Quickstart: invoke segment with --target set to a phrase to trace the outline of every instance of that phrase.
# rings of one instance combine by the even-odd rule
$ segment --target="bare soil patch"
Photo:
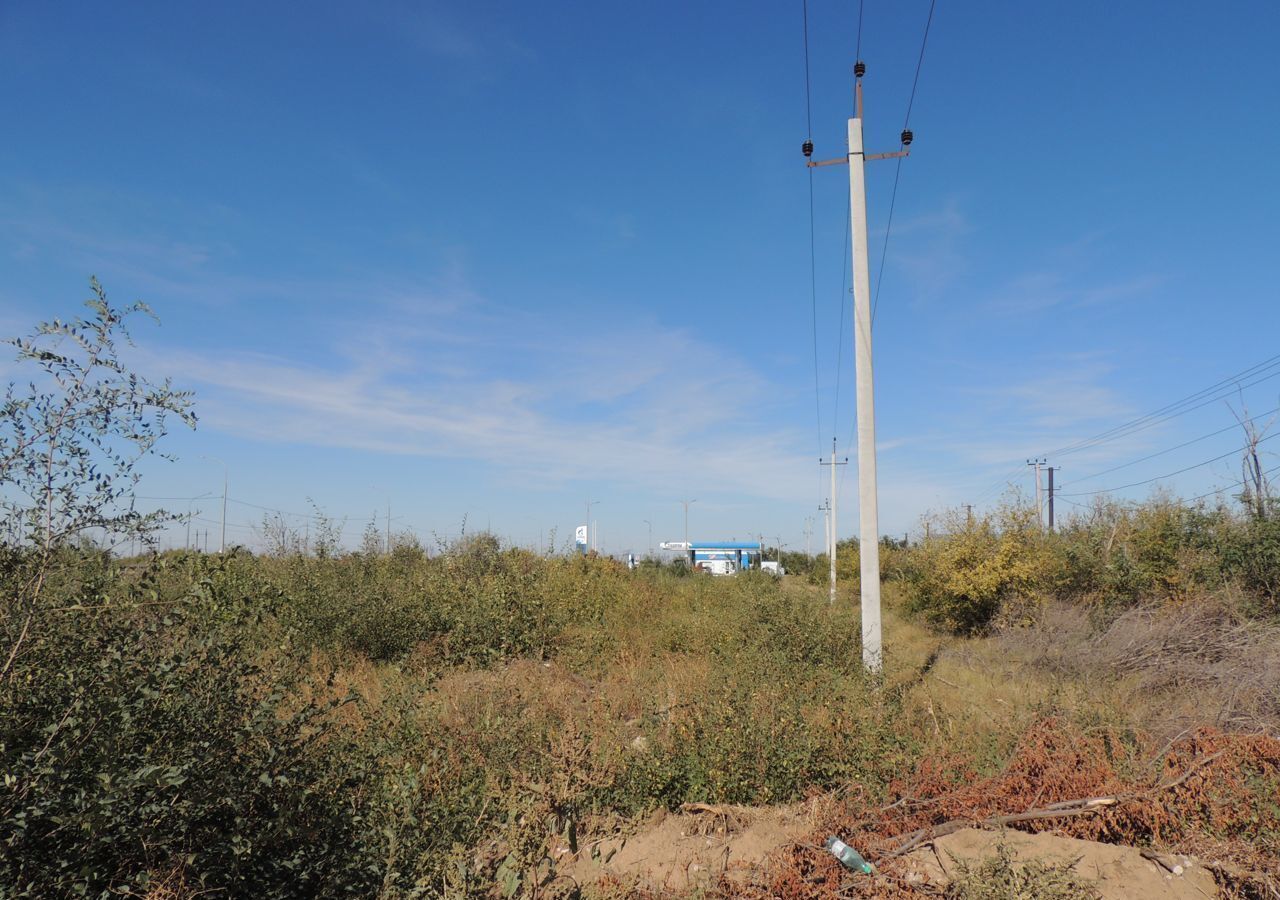
[[[1030,834],[1013,830],[997,831],[967,828],[939,838],[911,853],[906,861],[910,877],[943,889],[962,875],[966,866],[971,869],[996,856],[1002,849],[1014,865],[1024,865],[1031,860],[1062,864],[1094,887],[1100,900],[1203,900],[1220,896],[1213,873],[1193,857],[1180,855],[1144,853],[1137,848],[1083,840],[1050,833]]]
[[[815,826],[815,804],[811,802],[775,807],[687,804],[680,813],[658,812],[634,834],[604,840],[584,849],[568,870],[580,885],[609,881],[630,886],[645,892],[684,892],[704,886],[731,885],[764,864],[770,856],[808,836]]]

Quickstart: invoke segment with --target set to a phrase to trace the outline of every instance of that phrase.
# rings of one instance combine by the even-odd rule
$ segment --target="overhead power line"
[[[1280,353],[1221,379],[1203,388],[1141,416],[1088,437],[1041,454],[1041,456],[1054,458],[1088,449],[1141,432],[1226,398],[1233,393],[1251,387],[1280,375]],[[1232,429],[1235,425],[1133,461],[1074,480],[1084,481],[1177,449]],[[1019,465],[979,494],[974,500],[979,501],[999,490],[1022,469]],[[1270,412],[1280,412],[1279,408]]]
[[[810,77],[809,42],[807,14],[807,0],[802,0],[803,35],[804,55],[805,83],[806,109],[806,121],[808,138],[812,140],[811,90]]]
[[[930,28],[936,5],[936,0],[931,0],[930,7],[925,27],[909,100],[903,126],[904,130],[908,127],[924,59]]]
[[[851,207],[847,204],[841,255],[842,263],[841,291],[838,301],[840,313],[839,326],[837,330],[837,362],[835,382],[835,394],[833,418],[833,436],[839,431],[840,400],[843,352],[845,337],[843,329],[846,302],[849,297],[848,283],[851,249],[850,235],[852,212]],[[850,343],[853,337],[851,330]]]
[[[1220,493],[1225,490],[1242,486],[1246,484],[1247,479],[1242,479],[1225,487],[1212,490],[1184,501],[1184,503],[1193,503],[1206,498]],[[1264,478],[1273,474],[1280,472],[1280,465],[1278,465],[1262,473]]]
[[[808,169],[808,209],[809,217],[812,342],[817,450],[818,456],[822,455],[822,435],[817,322],[815,202],[814,197],[813,171]],[[810,72],[807,9],[807,0],[802,0],[802,13],[804,56],[807,141],[805,147],[811,152],[812,134]],[[819,498],[821,495],[821,470],[817,474]]]
[[[872,304],[872,323],[874,323],[887,258],[887,254],[902,167],[903,156],[897,158],[895,172],[881,256],[878,268]],[[904,138],[908,133],[910,118],[917,91],[932,21],[936,5],[936,0],[931,0],[906,113],[904,117],[903,132]]]
[[[1194,444],[1236,429],[1240,424],[1233,424],[1173,446],[1115,466],[1077,478],[1072,480],[1071,484],[1087,481],[1167,454]],[[1247,419],[1244,421],[1250,423],[1256,422],[1267,416],[1280,412],[1280,406]]]
[[[1216,382],[1209,386],[1140,417],[1107,430],[1093,436],[1044,454],[1055,457],[1072,453],[1133,434],[1200,408],[1229,396],[1232,392],[1252,386],[1280,375],[1280,354]],[[1245,385],[1239,383],[1248,378],[1255,378]]]
[[[1064,493],[1059,495],[1075,497],[1112,493],[1157,482],[1222,460],[1231,457],[1248,450],[1248,446],[1237,448],[1215,457],[1180,469],[1172,472],[1128,484],[1093,491]],[[1256,441],[1260,444],[1279,436],[1279,432]]]
[[[328,521],[332,522],[338,519],[363,519],[365,514],[355,515],[331,515],[296,512],[249,502],[232,497],[227,497],[227,502],[263,511],[317,522]],[[133,499],[137,500],[158,501],[175,501],[192,502],[198,500],[218,500],[218,495],[203,494],[196,496],[167,496],[135,495]],[[403,517],[393,517],[394,521]]]

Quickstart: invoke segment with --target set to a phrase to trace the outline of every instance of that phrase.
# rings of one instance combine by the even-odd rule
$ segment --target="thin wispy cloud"
[[[907,287],[913,300],[928,300],[939,296],[967,270],[963,242],[972,229],[958,198],[952,198],[940,207],[909,216],[901,216],[892,223],[884,274],[886,296],[901,292],[900,284]],[[885,237],[883,230],[870,236],[869,249],[871,255],[872,291],[877,289]]]
[[[1139,275],[1100,282],[1081,270],[1028,272],[1019,276],[1003,287],[988,301],[987,308],[992,312],[1008,314],[1033,314],[1057,308],[1076,309],[1109,304],[1123,303],[1148,296],[1165,281],[1162,277],[1155,275]]]
[[[346,347],[322,365],[281,356],[168,352],[147,359],[149,366],[175,373],[199,394],[204,426],[256,439],[442,458],[478,458],[513,476],[550,485],[585,478],[652,486],[667,483],[678,473],[711,488],[779,499],[795,495],[799,439],[788,430],[764,427],[748,405],[719,402],[715,398],[756,396],[768,384],[742,362],[684,332],[654,324],[627,323],[625,336],[606,324],[538,326],[513,311],[499,316],[488,306],[482,311],[455,315],[451,331],[472,336],[470,343],[441,339],[431,330],[378,331],[341,338]],[[559,326],[563,330],[558,341],[542,331]],[[352,354],[351,345],[374,349]]]

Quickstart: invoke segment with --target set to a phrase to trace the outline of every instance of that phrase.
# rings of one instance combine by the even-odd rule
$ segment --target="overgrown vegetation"
[[[993,626],[1026,623],[1051,599],[1083,606],[1107,618],[1139,606],[1195,602],[1228,588],[1237,590],[1248,613],[1261,619],[1280,615],[1280,507],[1270,500],[1261,514],[1254,508],[1233,507],[1226,502],[1188,505],[1160,494],[1146,502],[1123,504],[1105,499],[1049,532],[1041,527],[1032,508],[1014,502],[987,516],[964,516],[954,511],[933,519],[932,537],[906,548],[890,548],[884,570],[907,587],[907,608],[936,626],[960,634],[978,633]]]
[[[1097,900],[1100,894],[1094,885],[1074,872],[1070,860],[1058,862],[1035,860],[1020,863],[1005,844],[998,844],[995,855],[977,864],[957,860],[958,876],[947,888],[944,895],[949,900]]]
[[[1101,676],[1160,697],[1189,689],[1232,694],[1220,727],[1256,730],[1275,722],[1275,625],[1280,527],[1270,508],[1184,507],[1164,499],[1132,508],[1105,504],[1048,535],[1016,504],[989,518],[947,518],[920,544],[884,542],[890,645],[883,683],[863,677],[856,624],[807,582],[825,578],[825,558],[783,560],[799,577],[710,578],[661,564],[630,571],[608,559],[536,555],[475,533],[429,551],[407,536],[346,551],[323,520],[309,543],[276,522],[268,553],[168,553],[125,559],[111,549],[122,537],[147,538],[165,517],[137,515],[130,504],[138,461],[156,451],[168,415],[193,424],[189,396],[131,373],[114,351],[130,310],[112,308],[95,282],[88,319],[47,325],[15,347],[36,373],[29,392],[11,386],[0,419],[0,605],[0,897],[321,897],[588,896],[559,865],[652,810],[690,803],[774,805],[821,793],[876,810],[905,796],[928,799],[928,811],[906,805],[891,822],[902,825],[1109,786],[1129,777],[1146,745],[1138,719],[1102,698]],[[1270,743],[1222,757],[1211,785],[1190,781],[1167,816],[1152,806],[1126,836],[1145,841],[1202,834],[1270,847],[1277,841],[1277,755]],[[1029,683],[975,688],[955,667],[966,654],[989,653],[966,669],[995,679],[993,659],[1020,665]],[[809,861],[795,864],[787,896],[818,896]],[[845,595],[857,577],[856,545],[841,545],[839,561]],[[1191,816],[1195,801],[1221,809],[1234,798],[1242,815]],[[1217,751],[1221,736],[1200,736],[1193,752]],[[898,617],[900,611],[947,633],[947,638]],[[961,791],[981,782],[990,790],[984,801]],[[1221,662],[1244,659],[1247,670],[1228,675]],[[1073,636],[1070,654],[1044,636]],[[845,817],[842,834],[868,826]]]

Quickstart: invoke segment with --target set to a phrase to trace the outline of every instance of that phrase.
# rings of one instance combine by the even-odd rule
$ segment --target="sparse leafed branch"
[[[140,461],[155,453],[156,444],[166,433],[170,415],[192,428],[196,422],[190,392],[175,390],[169,379],[156,383],[132,371],[119,354],[121,341],[132,347],[127,320],[139,314],[155,317],[144,303],[136,303],[120,308],[112,306],[97,279],[91,279],[87,316],[41,323],[32,335],[4,341],[16,349],[18,365],[36,370],[23,386],[16,382],[8,384],[0,411],[0,541],[31,556],[30,574],[20,581],[16,596],[5,598],[24,623],[0,673],[7,674],[26,635],[55,553],[96,531],[105,537],[127,535],[146,539],[170,517],[163,512],[139,513],[132,502]]]
[[[1262,464],[1258,447],[1274,423],[1274,418],[1260,428],[1256,419],[1250,417],[1242,397],[1240,413],[1228,405],[1244,432],[1245,436],[1245,444],[1242,450],[1242,476],[1241,483],[1243,487],[1241,501],[1259,518],[1264,518],[1268,513],[1270,502],[1270,486]]]

